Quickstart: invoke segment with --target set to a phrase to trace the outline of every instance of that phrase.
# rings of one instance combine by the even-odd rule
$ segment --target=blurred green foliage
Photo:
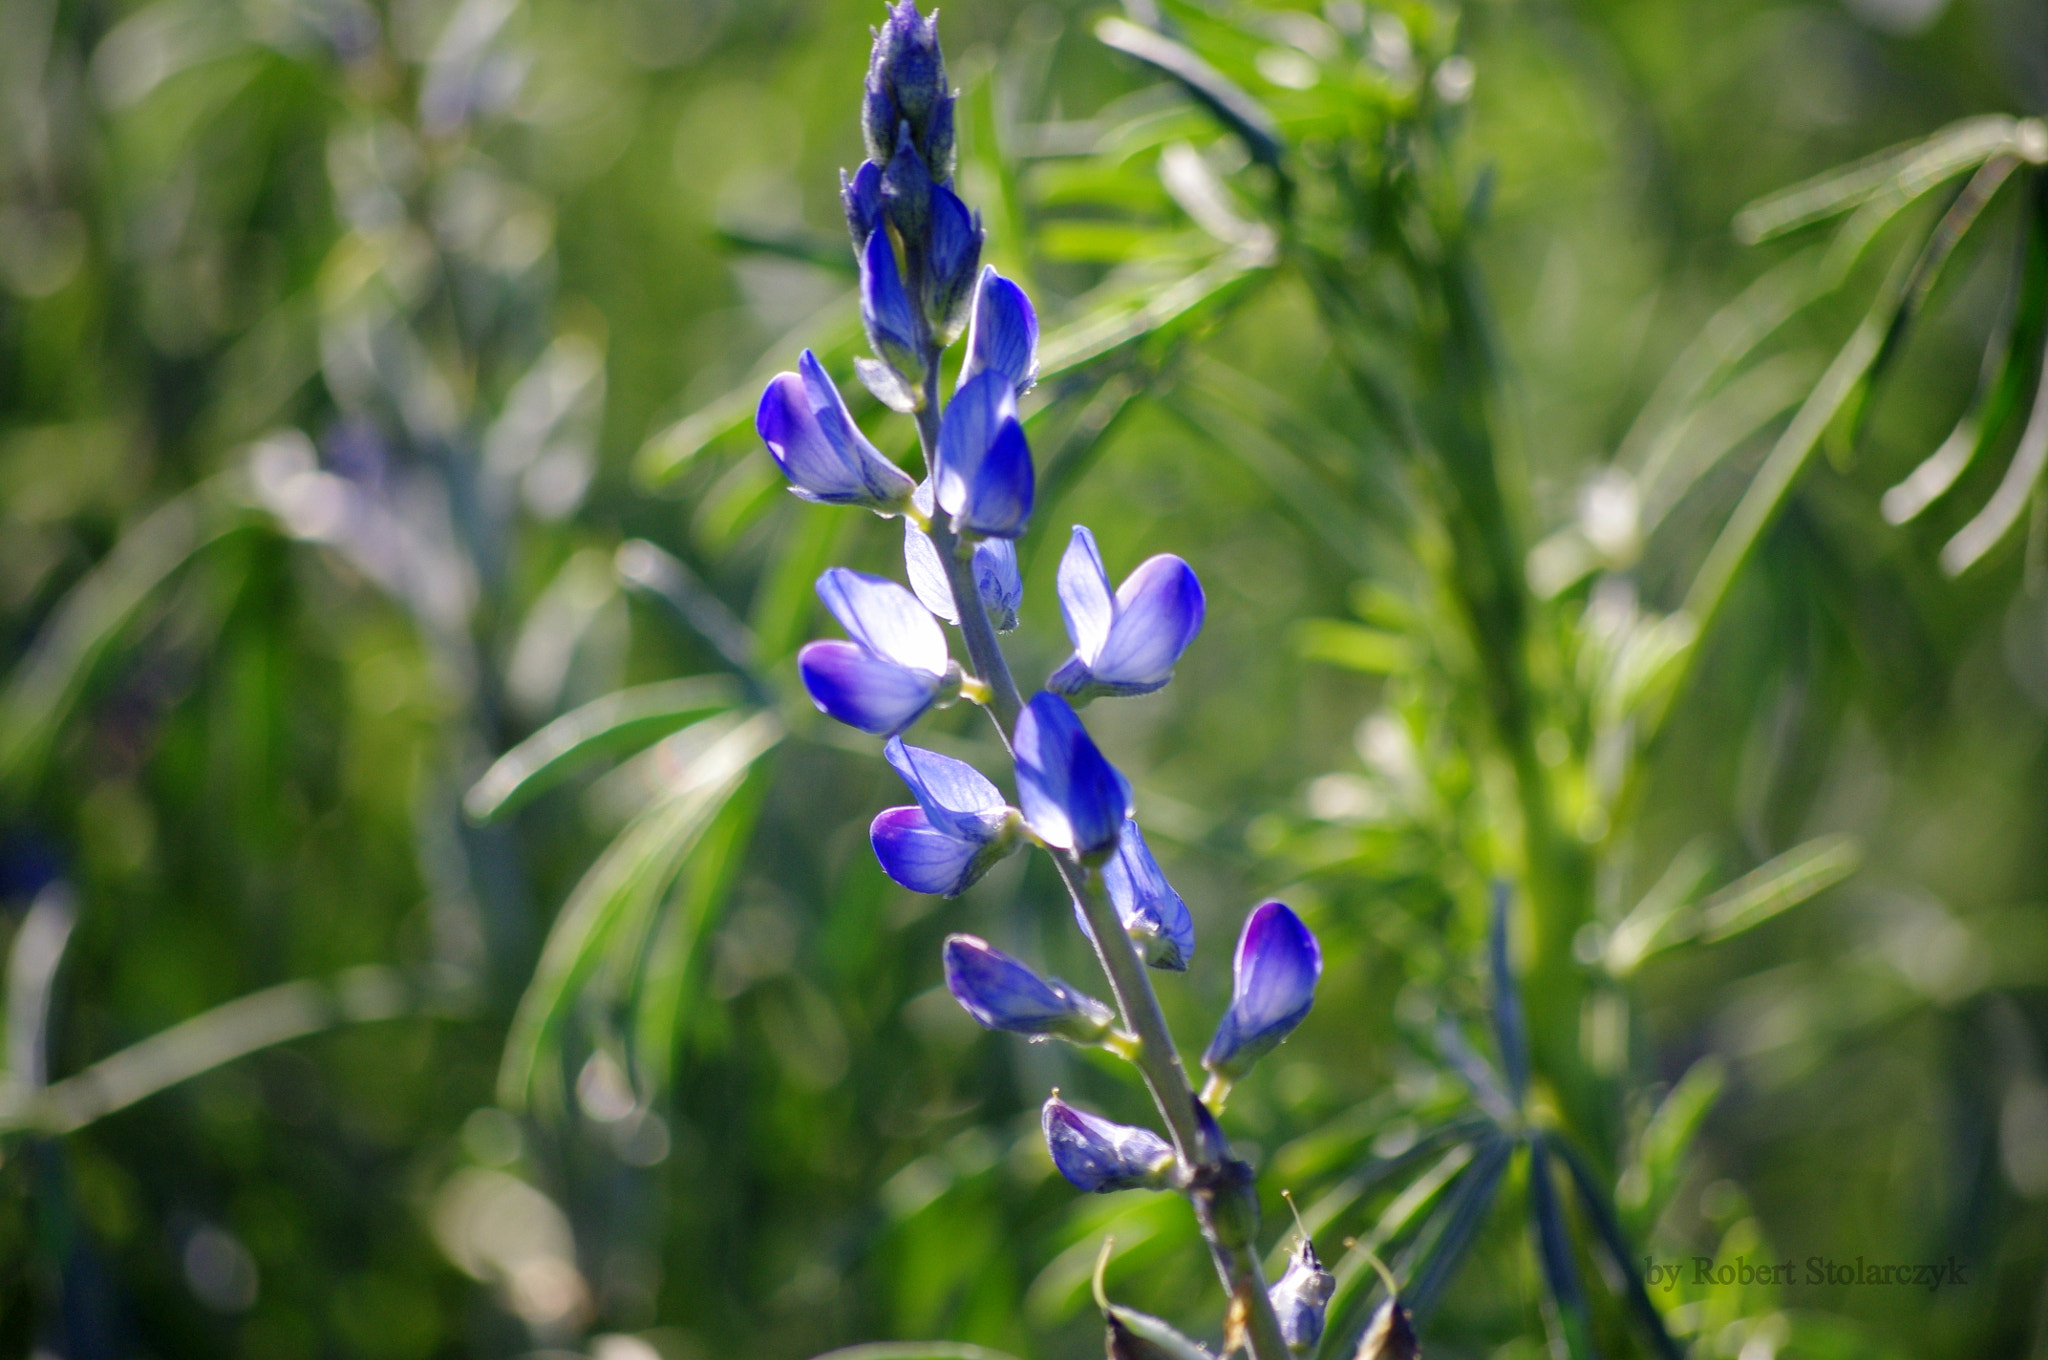
[[[1042,1153],[1035,1110],[1052,1084],[1123,1120],[1144,1112],[1095,1057],[983,1036],[939,988],[938,939],[966,928],[1080,978],[1087,960],[1048,864],[1011,860],[957,903],[909,897],[872,865],[865,822],[895,791],[885,767],[794,699],[788,657],[818,626],[808,586],[828,561],[894,573],[894,530],[789,499],[746,426],[760,381],[809,343],[843,374],[857,338],[834,174],[854,162],[869,5],[708,0],[0,0],[0,884],[11,939],[0,1207],[0,1349],[76,1356],[801,1355],[874,1337],[949,1337],[1026,1357],[1093,1353],[1087,1276],[1108,1230],[1116,1296],[1199,1329],[1219,1306],[1183,1206],[1134,1194],[1077,1201]],[[947,8],[942,28],[962,102],[962,190],[1048,319],[1047,380],[1029,415],[1045,496],[1025,557],[1024,670],[1057,663],[1048,545],[1089,522],[1115,575],[1151,551],[1181,552],[1209,584],[1210,623],[1169,692],[1091,711],[1203,942],[1168,1017],[1198,1035],[1225,998],[1230,930],[1258,894],[1284,893],[1317,928],[1330,963],[1313,1019],[1231,1101],[1230,1132],[1327,1237],[1410,1247],[1491,1153],[1426,1130],[1475,1128],[1438,1024],[1487,1052],[1486,881],[1512,877],[1543,1115],[1581,1140],[1630,1237],[1656,1261],[1796,1259],[1793,1283],[1651,1291],[1697,1356],[2026,1355],[2048,1346],[2048,931],[2040,857],[2048,648],[2039,500],[2021,478],[2007,532],[1952,580],[1942,554],[2002,494],[2027,402],[1924,507],[1889,497],[1965,418],[1987,346],[2009,330],[2018,390],[2036,380],[2043,272],[2021,259],[2036,166],[2002,185],[1867,389],[1851,382],[1738,560],[1711,547],[1877,299],[1891,299],[1962,178],[1901,209],[1854,258],[1810,227],[1746,246],[1729,229],[1747,202],[1964,118],[2048,107],[2048,18],[2029,0],[1380,5],[1167,7],[1164,24],[1255,105],[1194,101],[1096,8],[1002,3]],[[1517,1215],[1483,1219],[1424,1336],[1431,1354],[1539,1355],[1547,1330],[1542,1254]],[[1963,1260],[1969,1284],[1935,1292],[1808,1282],[1805,1260]],[[1522,741],[1504,740],[1486,644],[1506,626],[1528,674]],[[1429,469],[1463,432],[1505,499],[1487,515]],[[1641,1344],[1597,1283],[1591,1322],[1604,1352]],[[930,734],[955,755],[987,755],[987,730],[956,712]],[[1701,563],[1728,562],[1727,588],[1693,611]],[[1559,858],[1531,863],[1541,815]]]

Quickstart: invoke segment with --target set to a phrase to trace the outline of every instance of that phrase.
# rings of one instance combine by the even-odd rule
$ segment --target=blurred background
[[[902,794],[873,749],[793,700],[792,648],[826,628],[808,585],[830,561],[898,574],[894,527],[794,501],[748,428],[760,381],[812,345],[845,381],[858,332],[836,174],[861,160],[857,105],[876,4],[833,0],[0,0],[0,933],[10,940],[0,1167],[0,1354],[68,1356],[794,1358],[877,1337],[948,1337],[1034,1358],[1094,1353],[1087,1273],[1112,1222],[1132,1303],[1172,1316],[1213,1317],[1221,1301],[1179,1201],[1077,1197],[1050,1169],[1036,1126],[1047,1087],[1136,1121],[1137,1092],[1090,1058],[983,1035],[939,986],[939,939],[967,929],[1083,980],[1091,967],[1048,865],[1013,859],[956,902],[911,896],[882,877],[864,843],[868,818]],[[1817,466],[1756,548],[1651,760],[1624,837],[1599,824],[1603,903],[1722,884],[1801,847],[1820,860],[1800,904],[1734,939],[1641,959],[1615,1005],[1580,1014],[1589,1062],[1625,1074],[1620,1199],[1646,1256],[1800,1261],[1790,1284],[1656,1293],[1694,1355],[2048,1356],[2048,537],[2038,516],[1954,581],[1936,559],[1968,506],[1893,526],[1879,504],[1957,422],[2012,290],[2025,193],[1990,205],[1873,404],[1859,456]],[[1228,996],[1228,940],[1260,895],[1285,894],[1322,936],[1329,963],[1314,1017],[1231,1103],[1231,1130],[1273,1191],[1322,1194],[1458,1101],[1425,1039],[1430,1014],[1478,1011],[1486,864],[1470,826],[1490,772],[1439,713],[1411,500],[1333,362],[1308,288],[1262,266],[1256,214],[1203,195],[1244,158],[1183,96],[1094,38],[1105,6],[956,0],[940,29],[961,100],[962,192],[989,226],[988,258],[1027,282],[1068,360],[1029,409],[1043,485],[1013,661],[1035,676],[1065,655],[1050,588],[1069,523],[1091,524],[1115,577],[1154,551],[1184,555],[1208,586],[1209,623],[1169,691],[1090,710],[1203,942],[1167,1012],[1191,1046]],[[1402,126],[1420,59],[1451,142],[1505,374],[1496,422],[1529,490],[1538,594],[1598,606],[1597,568],[1663,606],[1859,313],[1854,299],[1801,314],[1711,416],[1724,454],[1662,522],[1663,557],[1638,551],[1637,419],[1688,342],[1799,243],[1740,244],[1730,225],[1746,202],[1966,116],[2048,111],[2048,11],[2035,0],[1527,0],[1374,7],[1210,7],[1267,35],[1242,77],[1315,155],[1316,117]],[[1547,1354],[1526,1234],[1504,1223],[1448,1286],[1431,1354]],[[1806,1258],[1962,1262],[1968,1282],[1936,1292],[1809,1281]],[[955,754],[993,757],[987,731],[956,711],[934,725]],[[1356,41],[1370,89],[1333,80],[1325,33]],[[1200,286],[1111,339],[1088,337],[1186,278]],[[1364,1235],[1387,1201],[1354,1194],[1319,1220]],[[491,763],[555,720],[583,713],[516,770]],[[872,409],[884,449],[906,453],[909,426]]]

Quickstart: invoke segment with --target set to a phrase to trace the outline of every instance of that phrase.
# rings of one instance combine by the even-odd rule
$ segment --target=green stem
[[[1218,1276],[1243,1321],[1251,1360],[1292,1360],[1267,1292],[1255,1243],[1232,1225],[1257,1225],[1257,1199],[1251,1183],[1220,1176],[1223,1167],[1204,1164],[1195,1096],[1144,966],[1099,878],[1067,854],[1053,850],[1052,859],[1074,903],[1089,922],[1097,956],[1110,983],[1124,1026],[1137,1039],[1132,1057],[1170,1133]],[[988,708],[1007,749],[1023,703],[972,573],[971,547],[943,521],[935,506],[930,533],[943,561],[975,675],[990,689]],[[927,361],[923,403],[916,418],[928,476],[935,466],[939,420],[937,352]]]

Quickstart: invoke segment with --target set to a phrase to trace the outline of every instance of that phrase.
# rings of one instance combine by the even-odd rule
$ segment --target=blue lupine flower
[[[809,349],[800,355],[798,372],[778,374],[767,386],[757,410],[756,428],[798,497],[822,503],[861,505],[885,514],[900,512],[917,484],[879,452],[857,427],[835,385]]]
[[[1004,375],[1019,396],[1030,389],[1036,382],[1038,325],[1034,307],[1021,287],[986,265],[979,276],[971,311],[965,357],[958,382],[963,385],[979,373],[991,369]]]
[[[1131,791],[1127,782],[1100,752],[1065,699],[1043,691],[1031,699],[1017,719],[1012,739],[1021,808],[1028,827],[1047,844],[1095,861],[1111,853],[1131,814]]]
[[[883,869],[893,880],[915,891],[952,897],[974,884],[992,865],[1021,846],[1018,814],[1006,805],[998,789],[968,764],[929,750],[907,746],[898,736],[885,746],[885,757],[909,786],[919,805],[886,809],[871,824],[871,842]]]
[[[923,374],[925,362],[919,317],[905,288],[888,232],[879,226],[869,233],[861,259],[861,317],[875,354],[907,379],[915,380]]]
[[[895,145],[900,123],[908,123],[922,144],[940,107],[950,98],[936,27],[936,14],[929,19],[921,17],[913,0],[891,6],[889,16],[875,37],[865,89],[863,128],[871,159],[885,163]]]
[[[1335,1277],[1323,1267],[1309,1239],[1304,1235],[1281,1278],[1269,1289],[1269,1298],[1276,1313],[1283,1339],[1294,1352],[1311,1351],[1320,1340],[1324,1329],[1327,1308],[1335,1287]]]
[[[1138,1188],[1159,1189],[1170,1185],[1177,1159],[1169,1142],[1146,1129],[1122,1125],[1079,1111],[1061,1100],[1056,1090],[1043,1107],[1042,1128],[1055,1166],[1067,1180],[1086,1193]]]
[[[841,198],[849,230],[857,254],[862,251],[870,237],[882,221],[881,169],[874,161],[864,161],[850,178],[841,172]]]
[[[936,456],[937,505],[952,516],[953,529],[985,537],[1017,538],[1026,530],[1033,507],[1035,476],[1029,448],[1017,416],[1014,389],[1002,374],[987,370],[958,387],[943,414]]]
[[[959,334],[967,319],[967,305],[975,284],[983,237],[979,220],[950,189],[936,184],[929,193],[929,224],[924,258],[923,303],[929,325],[940,344],[950,344]]]
[[[894,582],[843,568],[831,568],[817,580],[817,594],[854,640],[809,642],[798,654],[800,675],[815,704],[827,714],[862,731],[890,737],[908,727],[958,682],[940,625],[906,588]]]
[[[1024,591],[1013,539],[984,539],[974,544],[970,566],[987,613],[998,633],[1015,630]],[[906,574],[912,589],[926,608],[949,623],[960,623],[946,568],[935,542],[910,516],[904,516]],[[928,517],[934,508],[931,481],[920,482],[911,497],[913,506]]]
[[[1258,1059],[1286,1038],[1308,1013],[1322,966],[1319,946],[1311,932],[1285,904],[1270,900],[1254,910],[1245,923],[1235,954],[1233,999],[1202,1059],[1202,1066],[1227,1082],[1241,1077]]]
[[[1193,922],[1182,898],[1169,884],[1150,851],[1134,818],[1123,826],[1115,854],[1101,865],[1105,886],[1128,936],[1138,943],[1147,963],[1156,968],[1185,972],[1194,950]],[[1074,910],[1084,932],[1092,940],[1094,934],[1078,903]]]
[[[1108,1033],[1114,1018],[1109,1008],[1056,979],[1042,978],[1027,965],[972,935],[949,935],[942,950],[947,988],[964,1009],[985,1027],[1028,1035],[1034,1038],[1059,1037],[1079,1043],[1094,1043]]]
[[[1142,694],[1159,689],[1170,680],[1176,663],[1200,630],[1205,616],[1205,596],[1193,570],[1179,557],[1164,553],[1146,560],[1128,576],[1113,596],[1092,532],[1077,524],[1058,571],[1057,588],[1066,627],[1076,651],[1046,682],[1049,689],[1081,699]]]

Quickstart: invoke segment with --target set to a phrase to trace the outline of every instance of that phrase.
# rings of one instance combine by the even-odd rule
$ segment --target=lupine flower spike
[[[1106,1192],[1134,1188],[1161,1189],[1171,1184],[1176,1160],[1171,1144],[1147,1129],[1118,1124],[1080,1111],[1062,1101],[1056,1089],[1042,1108],[1042,1128],[1056,1169],[1070,1182],[1085,1192]]]
[[[944,942],[943,957],[946,986],[964,1009],[985,1027],[1027,1035],[1034,1039],[1057,1037],[1084,1044],[1099,1042],[1109,1034],[1114,1016],[1107,1007],[1056,979],[1043,978],[1023,963],[975,936],[955,933]]]
[[[941,626],[904,586],[844,568],[831,568],[818,579],[816,591],[853,640],[809,642],[799,653],[799,673],[816,706],[841,722],[876,735],[892,736],[913,724],[930,706],[958,692],[959,673],[950,661]]]
[[[1058,696],[1041,692],[1030,700],[1016,722],[1013,737],[1020,803],[1027,825],[1045,844],[1098,862],[1113,851],[1131,814],[1131,789],[1123,777],[1102,755],[1067,702]]]
[[[1091,531],[1077,524],[1058,571],[1058,591],[1064,622],[1076,651],[1047,681],[1047,688],[1082,701],[1095,697],[1145,694],[1163,687],[1172,677],[1173,669],[1202,626],[1206,600],[1196,575],[1181,558],[1165,553],[1144,561],[1113,594]]]
[[[1281,1332],[1290,1349],[1299,1354],[1312,1351],[1320,1341],[1325,1325],[1327,1308],[1335,1287],[1335,1277],[1323,1267],[1291,1195],[1283,1189],[1282,1193],[1294,1215],[1300,1240],[1281,1279],[1270,1288],[1269,1297],[1279,1321]]]
[[[1185,972],[1194,951],[1193,922],[1181,896],[1171,887],[1150,852],[1136,820],[1127,821],[1119,837],[1116,853],[1100,868],[1105,886],[1127,934],[1137,943],[1149,966]],[[1074,912],[1084,934],[1093,940],[1093,931],[1078,903]]]
[[[1245,923],[1235,954],[1233,998],[1201,1062],[1212,1075],[1203,1099],[1218,1107],[1233,1082],[1241,1078],[1258,1059],[1285,1039],[1309,1012],[1323,963],[1313,934],[1285,904],[1270,900],[1254,910]]]
[[[890,739],[884,755],[909,786],[919,805],[886,809],[871,824],[871,842],[882,867],[893,880],[915,891],[954,897],[978,880],[990,867],[1022,845],[1020,816],[1005,804],[999,790],[971,766],[938,753],[905,745],[899,737]]]
[[[1016,629],[1023,590],[1014,540],[990,538],[974,544],[971,571],[994,628],[1001,634]],[[935,543],[910,515],[904,516],[906,573],[912,589],[928,610],[948,622],[958,624],[959,616],[946,570]],[[911,499],[916,510],[928,518],[934,509],[930,481],[919,484]]]
[[[756,429],[797,496],[820,503],[860,505],[885,515],[900,513],[913,494],[915,482],[877,450],[855,425],[838,390],[811,351],[802,352],[797,372],[780,374],[767,385],[757,411]]]

